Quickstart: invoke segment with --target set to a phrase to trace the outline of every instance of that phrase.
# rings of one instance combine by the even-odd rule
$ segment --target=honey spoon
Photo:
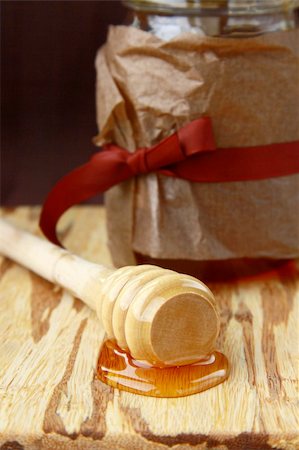
[[[134,359],[143,360],[159,367],[172,366],[180,366],[196,362],[213,351],[219,330],[219,318],[213,294],[205,284],[193,277],[151,265],[129,266],[115,269],[89,262],[45,240],[20,229],[12,225],[4,219],[0,219],[0,253],[29,269],[47,280],[68,290],[71,294],[80,299],[96,312],[109,338],[114,339],[122,349],[129,352]]]

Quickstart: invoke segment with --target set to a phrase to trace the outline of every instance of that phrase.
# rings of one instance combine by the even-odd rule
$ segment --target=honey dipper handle
[[[75,296],[81,299],[92,309],[96,309],[96,303],[101,297],[102,282],[113,271],[104,266],[99,265],[86,261],[51,243],[17,228],[1,218],[0,220],[0,253],[5,256],[15,261],[51,282],[56,284],[68,290]]]

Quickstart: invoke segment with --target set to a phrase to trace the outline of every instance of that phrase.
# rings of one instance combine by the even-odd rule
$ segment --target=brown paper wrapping
[[[139,147],[150,146],[158,142],[176,129],[203,115],[208,115],[212,118],[214,133],[218,147],[242,147],[299,140],[299,34],[297,30],[272,33],[253,38],[231,39],[200,37],[187,32],[167,42],[148,33],[129,27],[110,27],[107,43],[100,50],[96,58],[97,80],[97,116],[100,133],[96,138],[97,145],[112,141],[132,151]],[[108,225],[109,243],[116,266],[134,263],[133,250],[156,258],[206,260],[249,257],[290,258],[299,256],[299,229],[298,210],[299,175],[295,175],[256,181],[216,183],[193,183],[156,174],[149,174],[114,187],[107,194]]]

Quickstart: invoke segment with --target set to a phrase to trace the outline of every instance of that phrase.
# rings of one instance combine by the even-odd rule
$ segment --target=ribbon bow
[[[125,149],[113,144],[106,144],[103,151],[93,155],[90,162],[97,168],[97,174],[101,176],[100,184],[104,183],[106,187],[103,191],[114,185],[131,177],[158,171],[171,165],[179,163],[197,153],[216,150],[216,148],[213,136],[211,120],[207,117],[203,117],[190,123],[152,147],[148,148],[140,148],[135,153],[130,153]]]
[[[40,221],[40,226],[47,238],[56,244],[61,245],[56,235],[56,225],[61,215],[72,206],[107,190],[113,186],[135,176],[165,169],[169,166],[178,163],[195,154],[216,149],[212,131],[211,118],[203,117],[192,122],[182,128],[177,132],[164,139],[156,145],[150,148],[140,148],[134,154],[114,144],[106,144],[101,152],[98,152],[91,157],[90,161],[60,179],[49,194],[43,206]]]
[[[77,168],[59,180],[47,197],[42,210],[40,220],[40,227],[49,240],[56,244],[61,245],[56,235],[56,224],[63,213],[72,206],[107,190],[117,184],[136,176],[155,172],[196,182],[220,182],[250,180],[254,180],[287,175],[299,172],[299,141],[294,142],[252,147],[216,149],[212,128],[211,118],[203,117],[191,122],[157,144],[153,147],[138,149],[134,154],[114,144],[106,144],[101,152],[95,153],[87,163]]]

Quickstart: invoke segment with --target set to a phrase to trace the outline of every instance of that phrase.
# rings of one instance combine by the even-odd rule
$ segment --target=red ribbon
[[[40,227],[49,240],[56,244],[61,245],[56,235],[56,224],[63,213],[72,206],[107,190],[113,186],[135,176],[155,172],[195,182],[220,182],[254,180],[290,175],[299,172],[299,141],[293,142],[252,147],[216,149],[212,128],[211,118],[203,117],[190,123],[151,148],[140,148],[134,154],[114,144],[108,144],[103,147],[103,151],[94,154],[89,162],[77,168],[59,180],[47,197],[42,210],[40,220]]]

